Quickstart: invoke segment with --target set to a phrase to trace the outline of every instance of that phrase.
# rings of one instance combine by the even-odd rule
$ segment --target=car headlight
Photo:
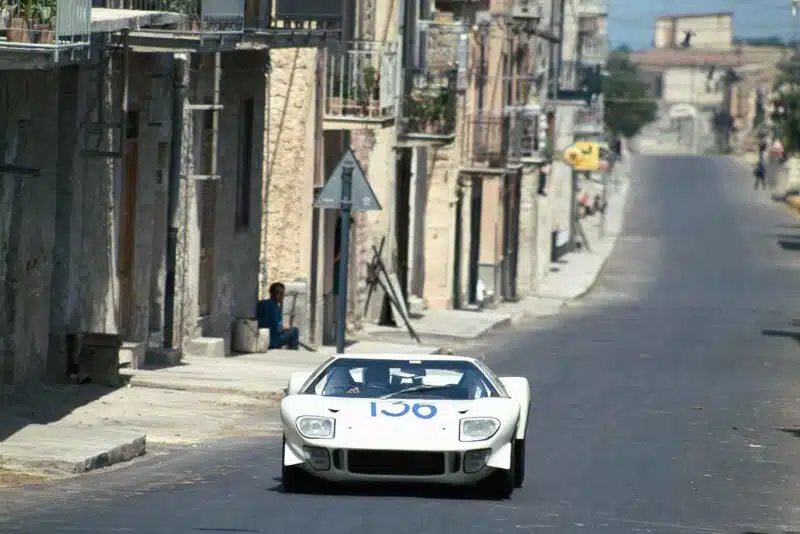
[[[335,431],[335,419],[329,417],[307,416],[302,416],[297,419],[296,426],[299,433],[304,437],[310,439],[330,439],[334,437]]]
[[[492,418],[467,418],[460,421],[460,440],[468,442],[486,440],[492,437],[499,430],[500,426],[499,420]]]

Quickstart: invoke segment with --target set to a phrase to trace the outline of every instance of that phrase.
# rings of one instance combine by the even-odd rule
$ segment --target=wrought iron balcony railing
[[[551,71],[551,85],[549,97],[560,100],[583,100],[590,103],[593,95],[601,94],[602,84],[601,65],[589,63],[589,62],[566,61],[561,63],[558,72],[554,67]]]
[[[414,69],[406,71],[406,76],[411,76],[413,88],[410,94],[404,96],[401,102],[401,117],[400,132],[402,137],[418,140],[428,140],[434,143],[450,142],[454,137],[456,124],[457,88],[458,69],[450,69],[439,71],[420,69]]]
[[[175,13],[182,16],[177,29],[183,32],[205,34],[219,34],[224,33],[243,34],[245,26],[245,0],[121,0],[121,9],[141,11]]]
[[[509,153],[509,137],[511,118],[498,115],[485,114],[479,112],[467,118],[466,125],[466,134],[463,138],[464,145],[462,151],[465,165],[470,166],[504,167]]]
[[[5,39],[0,41],[0,48],[7,50],[53,52],[57,62],[59,54],[69,49],[88,48],[91,34],[91,0],[7,0],[0,11],[5,31]]]
[[[577,111],[574,116],[574,130],[576,134],[583,135],[598,135],[603,133],[604,129],[604,119],[602,106],[596,99],[596,101]]]
[[[539,106],[524,105],[522,106],[509,106],[506,110],[506,114],[509,118],[509,134],[510,138],[508,154],[508,164],[533,164],[545,161],[547,146],[547,116]]]
[[[393,119],[395,115],[399,61],[396,44],[391,42],[378,42],[356,41],[332,48],[328,52],[326,87],[325,115],[327,119],[382,121]]]
[[[605,129],[603,122],[604,113],[603,100],[602,95],[597,95],[592,98],[591,102],[581,109],[576,112],[574,116],[574,130],[577,135],[588,136],[596,136],[602,134]]]

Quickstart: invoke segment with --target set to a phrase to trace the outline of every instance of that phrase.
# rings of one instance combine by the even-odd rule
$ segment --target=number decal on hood
[[[410,412],[417,418],[426,420],[435,417],[438,412],[437,408],[433,405],[429,404],[416,403],[411,405],[401,401],[392,402],[388,405],[395,407],[395,410],[391,411],[384,409],[378,409],[377,403],[373,401],[370,404],[371,417],[378,417],[379,414],[388,417],[402,417],[406,415]]]

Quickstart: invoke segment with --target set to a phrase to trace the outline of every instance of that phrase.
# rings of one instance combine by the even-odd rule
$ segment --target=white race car
[[[430,482],[457,485],[477,485],[493,498],[508,498],[523,482],[525,471],[525,439],[530,403],[530,387],[527,379],[520,377],[498,377],[481,361],[460,356],[374,355],[335,355],[311,373],[292,373],[280,410],[284,436],[282,462],[283,486],[287,492],[300,492],[313,489],[322,480],[334,482]]]

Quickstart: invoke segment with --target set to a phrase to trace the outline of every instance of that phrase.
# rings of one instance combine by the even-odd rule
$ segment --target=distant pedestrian
[[[764,162],[761,160],[759,160],[754,169],[753,173],[755,178],[754,189],[759,189],[759,185],[763,189],[767,189],[766,178],[766,171]]]
[[[622,144],[621,140],[618,136],[613,143],[613,150],[616,161],[622,161]]]
[[[285,292],[285,286],[281,283],[277,282],[270,285],[269,289],[270,299],[265,302],[266,327],[269,329],[269,349],[286,348],[292,350],[298,350],[300,342],[300,335],[298,327],[288,327],[283,325],[283,303]]]

